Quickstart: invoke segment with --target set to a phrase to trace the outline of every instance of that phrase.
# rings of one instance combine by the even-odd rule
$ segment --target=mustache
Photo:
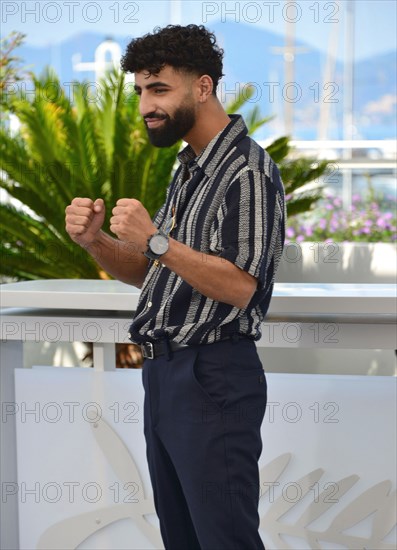
[[[160,119],[160,120],[168,118],[167,115],[161,115],[154,112],[148,114],[143,117],[145,121],[148,119]]]

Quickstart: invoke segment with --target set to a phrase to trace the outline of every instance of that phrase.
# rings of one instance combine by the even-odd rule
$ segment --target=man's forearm
[[[248,305],[257,287],[257,280],[252,276],[227,260],[214,255],[203,254],[171,238],[169,249],[161,258],[162,263],[181,277],[189,284],[202,294],[214,300],[230,304],[241,309]]]
[[[124,242],[113,238],[102,231],[99,231],[97,239],[84,246],[86,250],[105,271],[117,279],[125,283],[130,284],[139,288],[142,286],[145,276],[148,264],[148,260],[136,247],[133,243]]]

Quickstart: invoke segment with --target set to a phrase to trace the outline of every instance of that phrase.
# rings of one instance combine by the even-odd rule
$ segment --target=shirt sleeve
[[[212,252],[228,260],[257,279],[260,288],[264,288],[268,281],[268,274],[274,271],[273,259],[277,240],[280,233],[280,226],[283,217],[282,204],[283,199],[269,177],[264,173],[247,169],[228,188],[218,213],[216,230],[214,232],[210,247]]]

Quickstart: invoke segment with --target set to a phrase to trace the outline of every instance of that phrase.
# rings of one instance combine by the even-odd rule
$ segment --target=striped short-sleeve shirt
[[[260,326],[268,309],[273,289],[275,273],[282,254],[285,229],[285,212],[284,191],[278,168],[265,150],[249,137],[246,126],[240,115],[230,115],[231,121],[197,156],[189,145],[178,155],[180,164],[168,189],[166,201],[154,217],[154,225],[166,231],[174,212],[176,221],[171,237],[202,253],[204,262],[206,254],[216,254],[257,278],[257,288],[248,306],[243,309],[206,297],[176,274],[160,263],[150,261],[137,308],[130,330],[130,338],[134,342],[152,341],[165,336],[178,343],[193,344],[211,343],[229,338],[234,334],[244,335],[256,340],[261,337]]]

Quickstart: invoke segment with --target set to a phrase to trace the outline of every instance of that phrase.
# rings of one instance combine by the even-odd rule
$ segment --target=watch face
[[[150,248],[153,253],[157,255],[161,255],[168,251],[168,239],[165,237],[161,235],[156,234],[151,238],[150,243]]]

